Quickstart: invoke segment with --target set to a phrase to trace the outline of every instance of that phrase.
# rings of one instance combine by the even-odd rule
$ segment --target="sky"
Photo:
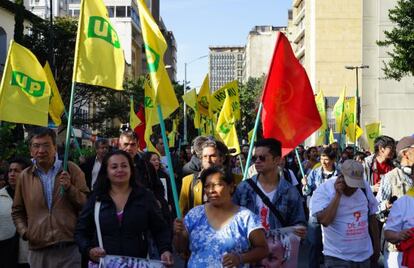
[[[173,31],[177,45],[177,80],[182,84],[184,79],[184,63],[187,63],[187,79],[191,88],[196,88],[200,87],[204,78],[208,71],[208,57],[197,60],[197,58],[208,55],[208,46],[227,46],[232,45],[243,46],[246,44],[248,33],[254,26],[259,25],[287,26],[288,9],[291,8],[292,0],[160,0],[160,13],[168,30]]]

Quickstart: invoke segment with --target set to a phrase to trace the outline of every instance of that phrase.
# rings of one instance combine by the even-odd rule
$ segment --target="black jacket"
[[[167,250],[171,251],[171,234],[170,229],[163,218],[159,207],[152,193],[141,187],[132,190],[123,211],[123,219],[120,225],[116,213],[116,206],[108,194],[101,194],[94,192],[89,198],[79,217],[75,232],[75,239],[82,253],[87,255],[90,249],[98,246],[98,243],[94,218],[94,208],[96,200],[101,200],[101,207],[99,216],[104,249],[107,254],[128,256],[146,258],[148,250],[147,233],[149,231],[157,246],[160,254]]]
[[[92,191],[91,187],[92,177],[92,173],[95,162],[96,156],[94,156],[86,159],[85,163],[84,163],[80,165],[79,166],[83,172],[84,172],[85,176],[86,183],[90,191]]]
[[[201,169],[201,161],[197,156],[193,155],[188,163],[185,164],[182,169],[182,177],[184,177],[191,174],[198,173]]]

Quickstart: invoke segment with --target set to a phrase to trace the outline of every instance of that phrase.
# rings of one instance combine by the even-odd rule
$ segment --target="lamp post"
[[[184,65],[184,84],[183,82],[184,88],[184,94],[187,93],[187,84],[189,84],[189,81],[187,81],[187,65],[204,58],[208,57],[208,55],[204,55],[187,62],[185,62]],[[183,137],[183,145],[185,145],[188,143],[187,138],[187,106],[185,102],[184,101],[183,111],[184,115],[184,119],[183,132],[184,132]]]
[[[359,100],[358,102],[359,94],[359,80],[358,82],[359,76],[359,69],[366,69],[370,67],[367,65],[358,65],[356,66],[345,66],[346,69],[351,70],[355,70],[356,72],[356,83],[355,102],[355,111],[356,117],[355,128],[354,126],[355,134],[354,132],[355,137],[354,152],[356,151],[356,145],[357,141],[356,134],[356,128],[357,130],[356,124],[360,124],[360,114],[361,110]]]

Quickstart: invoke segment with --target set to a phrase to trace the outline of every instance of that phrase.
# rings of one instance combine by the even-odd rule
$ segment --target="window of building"
[[[115,10],[114,6],[107,6],[108,13],[109,17],[114,17],[115,15]]]
[[[126,17],[126,6],[116,6],[116,17]]]
[[[131,6],[127,6],[127,17],[131,17]]]
[[[79,17],[80,14],[80,10],[78,9],[74,9],[73,12],[73,17]]]

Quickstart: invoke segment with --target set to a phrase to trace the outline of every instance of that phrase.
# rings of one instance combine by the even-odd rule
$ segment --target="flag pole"
[[[70,130],[71,134],[74,138],[74,141],[77,148],[81,156],[83,156],[83,155],[80,149],[81,149],[81,148],[76,138],[75,134],[73,130],[73,127],[71,127]],[[68,115],[66,109],[64,109],[64,113],[67,119],[68,119]]]
[[[254,145],[254,142],[256,138],[256,134],[259,123],[262,110],[263,106],[262,102],[260,102],[257,114],[253,131],[250,142],[248,155],[244,171],[243,180],[247,179],[248,171],[251,160],[251,157]]]
[[[244,169],[241,158],[240,154],[239,153],[238,158],[240,165],[242,174],[244,174]]]
[[[68,118],[66,135],[65,146],[64,158],[63,167],[65,171],[67,171],[68,161],[70,145],[70,140],[72,124],[73,104],[74,99],[75,83],[76,82],[72,81],[71,91],[69,109],[69,115],[66,117]]]
[[[182,218],[181,212],[179,207],[178,196],[175,180],[172,163],[171,156],[168,143],[164,121],[162,113],[161,105],[157,103],[157,110],[160,123],[162,137],[164,145],[165,153],[167,157],[168,163],[168,168],[172,191],[176,210],[177,218],[180,219]]]
[[[295,154],[297,158],[300,170],[300,171],[303,179],[305,176],[305,174],[302,164],[299,153],[297,148],[295,148]]]

